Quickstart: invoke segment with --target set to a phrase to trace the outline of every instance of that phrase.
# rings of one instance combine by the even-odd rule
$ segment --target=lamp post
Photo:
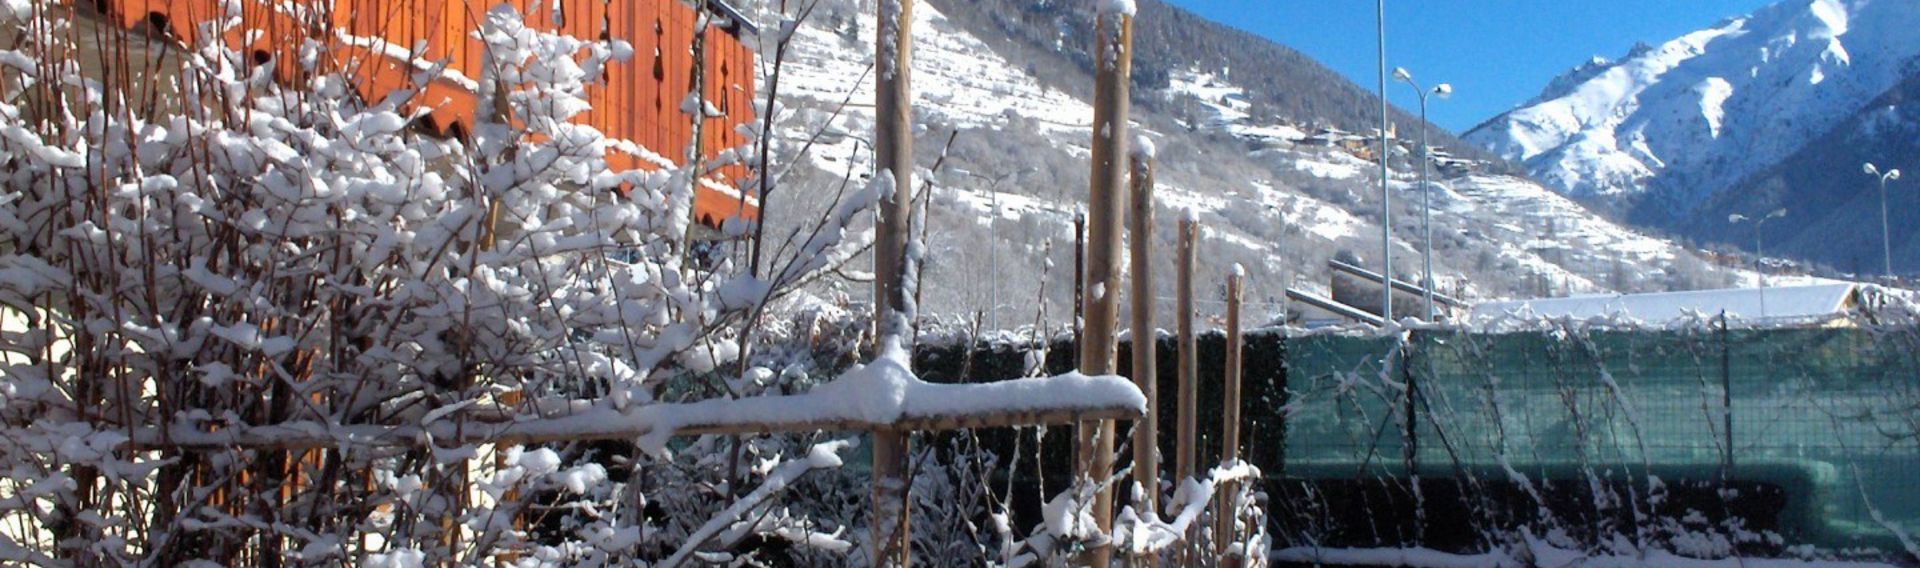
[[[1760,290],[1760,317],[1766,317],[1765,289],[1767,285],[1767,277],[1764,267],[1764,256],[1762,248],[1762,227],[1769,220],[1785,217],[1787,210],[1780,207],[1757,219],[1750,218],[1740,214],[1731,214],[1728,218],[1729,223],[1737,225],[1741,223],[1751,221],[1753,226],[1755,243],[1754,251],[1755,257],[1755,269],[1759,278]]]
[[[1888,217],[1887,194],[1887,183],[1900,179],[1900,171],[1896,169],[1889,169],[1882,173],[1873,163],[1864,163],[1863,172],[1878,179],[1880,184],[1880,200],[1883,231],[1883,240],[1884,270],[1886,276],[1892,277],[1890,235]]]
[[[1379,153],[1377,157],[1380,167],[1381,219],[1383,242],[1381,282],[1383,295],[1381,313],[1383,323],[1393,321],[1392,292],[1391,195],[1389,191],[1388,143],[1389,120],[1387,96],[1387,75],[1384,0],[1376,0],[1378,48],[1378,90],[1380,105]]]
[[[997,222],[1003,214],[998,200],[999,188],[1004,182],[1035,171],[1036,168],[1029,167],[1016,172],[1011,172],[992,177],[968,171],[966,175],[977,180],[988,182],[990,194],[990,208],[989,231],[992,237],[989,243],[990,263],[989,269],[991,286],[990,297],[989,327],[995,331],[1000,331],[997,316],[1000,307],[998,277],[1001,271],[998,261],[999,234],[997,230]]]
[[[1444,99],[1452,94],[1451,84],[1442,83],[1430,90],[1422,88],[1405,68],[1396,68],[1394,72],[1395,79],[1408,85],[1414,89],[1419,101],[1421,124],[1420,152],[1421,170],[1422,218],[1424,235],[1423,258],[1423,296],[1427,321],[1434,321],[1437,317],[1434,300],[1433,257],[1431,215],[1431,183],[1429,179],[1430,152],[1427,135],[1427,105],[1429,94]]]

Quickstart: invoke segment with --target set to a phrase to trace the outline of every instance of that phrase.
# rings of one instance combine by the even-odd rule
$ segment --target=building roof
[[[1378,282],[1382,279],[1379,273],[1336,259],[1329,259],[1328,268],[1337,272],[1343,272],[1359,278],[1363,282]],[[1396,278],[1392,280],[1392,286],[1397,292],[1415,295],[1424,295],[1427,291],[1419,285]],[[1449,307],[1466,307],[1465,303],[1458,299],[1436,291],[1432,294],[1436,304]]]
[[[1849,283],[1711,290],[1640,294],[1596,295],[1483,303],[1472,308],[1472,320],[1481,321],[1511,315],[1531,315],[1555,318],[1568,317],[1575,319],[1622,316],[1652,323],[1666,323],[1696,314],[1717,315],[1723,311],[1731,317],[1771,323],[1798,323],[1829,320],[1846,314],[1858,297],[1858,285]]]

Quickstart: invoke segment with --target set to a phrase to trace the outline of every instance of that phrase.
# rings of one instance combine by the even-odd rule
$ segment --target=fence
[[[1525,530],[1566,548],[1605,549],[1623,539],[1701,556],[1788,554],[1794,546],[1810,545],[1824,551],[1899,558],[1906,548],[1900,539],[1920,532],[1920,436],[1920,327],[1729,329],[1713,321],[1678,329],[1589,328],[1565,325],[1499,333],[1457,329],[1412,330],[1398,336],[1250,332],[1245,349],[1243,455],[1268,475],[1270,528],[1278,546],[1372,547],[1412,544],[1459,551],[1486,550]],[[1043,362],[1029,358],[1026,346],[995,345],[968,354],[956,347],[924,348],[915,366],[933,381],[993,380],[1020,376],[1031,363],[1051,372],[1072,368],[1072,343],[1056,340]],[[1207,333],[1199,338],[1198,459],[1207,464],[1219,456],[1223,335]],[[1159,341],[1160,393],[1173,393],[1174,341]],[[1049,437],[1043,460],[1064,466],[1070,457],[1070,439]],[[1011,450],[1010,438],[985,436],[993,451]],[[1173,421],[1174,402],[1163,397],[1162,423]],[[1128,344],[1123,342],[1120,372],[1128,375]],[[1172,431],[1161,430],[1161,448],[1173,447]]]
[[[1910,478],[1920,463],[1920,334],[1905,328],[1728,329],[1722,320],[1686,329],[1634,330],[1553,326],[1525,332],[1492,333],[1457,330],[1414,330],[1397,337],[1324,335],[1291,337],[1286,340],[1285,411],[1266,414],[1286,422],[1279,486],[1280,501],[1276,535],[1283,544],[1330,539],[1365,545],[1428,537],[1438,508],[1471,511],[1452,544],[1470,546],[1498,528],[1572,529],[1566,545],[1598,546],[1611,535],[1673,541],[1706,535],[1728,550],[1810,544],[1830,551],[1869,548],[1899,556],[1920,526],[1920,485]],[[1312,501],[1359,499],[1346,505],[1365,514],[1333,514],[1341,507]],[[1415,523],[1381,522],[1410,512]],[[1409,483],[1409,470],[1428,481]]]

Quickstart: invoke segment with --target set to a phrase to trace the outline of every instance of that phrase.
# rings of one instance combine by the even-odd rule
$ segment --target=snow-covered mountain
[[[1072,221],[1087,188],[1091,75],[1076,59],[1072,27],[1052,23],[1081,15],[1048,0],[935,1],[915,5],[913,72],[918,160],[929,182],[926,308],[931,313],[969,314],[997,303],[1003,328],[1031,322],[1043,304],[1053,322],[1071,312]],[[1144,66],[1165,75],[1135,82],[1134,130],[1157,145],[1157,272],[1171,274],[1172,224],[1190,210],[1205,224],[1200,254],[1202,290],[1215,290],[1231,264],[1246,266],[1253,309],[1278,315],[1288,287],[1326,291],[1326,260],[1345,251],[1377,263],[1380,215],[1377,165],[1353,149],[1325,143],[1322,126],[1354,127],[1340,106],[1306,105],[1308,116],[1289,116],[1272,95],[1246,85],[1268,85],[1287,70],[1198,55]],[[1526,178],[1500,174],[1502,164],[1488,163],[1442,175],[1433,193],[1436,279],[1445,290],[1477,299],[1603,291],[1690,288],[1726,284],[1735,274],[1707,265],[1684,248],[1616,224]],[[869,173],[874,20],[869,0],[823,0],[797,28],[780,77],[779,149],[800,165],[767,209],[804,218]],[[1413,155],[1404,146],[1393,153],[1395,273],[1417,281],[1422,236]],[[1140,54],[1169,52],[1152,37],[1205,38],[1229,29],[1151,0],[1141,2],[1141,18],[1177,13],[1192,27],[1141,35]],[[1329,93],[1366,93],[1343,81],[1314,88]],[[846,296],[858,298],[865,288],[846,284]],[[1163,277],[1164,296],[1172,297],[1172,277]],[[1416,126],[1397,113],[1402,131]]]
[[[1920,3],[1909,0],[1784,0],[1744,17],[1733,18],[1656,46],[1638,44],[1617,62],[1597,57],[1551,82],[1540,96],[1475,128],[1464,137],[1508,159],[1522,162],[1532,175],[1576,199],[1630,209],[1634,218],[1672,227],[1715,195],[1801,150],[1915,72],[1920,36],[1912,27],[1920,21]]]
[[[1753,218],[1784,208],[1789,221],[1766,226],[1764,252],[1813,263],[1827,270],[1860,275],[1880,275],[1889,257],[1895,274],[1912,274],[1920,269],[1920,205],[1914,173],[1920,172],[1920,72],[1867,105],[1823,136],[1776,164],[1741,181],[1701,205],[1681,226],[1687,236],[1750,247],[1754,236],[1750,226],[1726,224],[1729,215],[1740,214]],[[1862,163],[1875,163],[1879,169],[1901,169],[1910,176],[1890,184],[1887,193],[1887,230],[1883,236],[1879,180],[1860,171]]]

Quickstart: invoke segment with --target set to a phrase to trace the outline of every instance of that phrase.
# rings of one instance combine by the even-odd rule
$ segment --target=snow
[[[1307,232],[1328,240],[1332,240],[1357,235],[1365,225],[1362,220],[1343,209],[1311,197],[1280,191],[1266,183],[1257,182],[1252,184],[1262,205],[1277,209],[1285,221],[1300,226]]]
[[[1115,14],[1130,17],[1134,16],[1137,12],[1137,8],[1134,0],[1105,0],[1100,5],[1100,14]]]
[[[1345,180],[1356,179],[1364,175],[1366,169],[1363,163],[1354,163],[1359,160],[1356,158],[1351,161],[1342,159],[1333,161],[1299,160],[1295,164],[1295,168],[1316,177]],[[1347,156],[1345,153],[1338,156]]]
[[[1637,50],[1616,63],[1599,58],[1556,79],[1539,97],[1469,133],[1464,137],[1509,159],[1523,162],[1532,174],[1571,196],[1606,196],[1658,191],[1688,208],[1741,179],[1762,170],[1828,132],[1849,115],[1905,78],[1904,62],[1920,54],[1920,34],[1911,34],[1910,23],[1920,19],[1920,4],[1861,0],[1813,0],[1778,3],[1656,46]]]
[[[367,565],[371,568],[420,568],[425,566],[426,557],[424,552],[414,549],[402,549],[383,553],[370,554],[367,560]]]
[[[1003,192],[996,193],[988,191],[952,186],[941,186],[936,190],[947,192],[954,196],[959,203],[974,210],[980,214],[980,222],[986,225],[994,212],[994,201],[998,201],[999,215],[1003,221],[1018,221],[1029,215],[1040,215],[1060,223],[1070,223],[1074,212],[1071,208],[1049,201],[1022,194]]]
[[[1087,376],[1079,373],[978,384],[938,384],[924,382],[910,371],[908,353],[895,341],[889,341],[874,361],[853,368],[832,381],[799,395],[765,396],[734,400],[711,400],[680,404],[657,404],[643,407],[631,415],[604,417],[616,421],[640,420],[648,434],[641,440],[651,453],[663,450],[666,439],[677,430],[708,425],[745,424],[813,424],[831,426],[872,428],[890,425],[905,419],[932,419],[977,416],[989,413],[1024,413],[1069,410],[1125,409],[1143,412],[1147,401],[1133,382],[1121,376]]]
[[[1451,182],[1452,195],[1458,199],[1436,199],[1447,211],[1436,215],[1472,215],[1494,220],[1478,236],[1500,244],[1505,258],[1513,260],[1533,273],[1545,275],[1577,292],[1601,292],[1617,260],[1643,275],[1676,260],[1679,255],[1689,254],[1673,242],[1651,236],[1598,216],[1570,199],[1526,179],[1502,176],[1472,176]]]
[[[1188,534],[1193,523],[1199,520],[1210,504],[1216,503],[1217,493],[1226,483],[1254,478],[1260,475],[1260,470],[1244,462],[1235,461],[1217,466],[1208,472],[1203,479],[1189,478],[1179,480],[1171,501],[1171,519],[1163,519],[1153,514],[1143,519],[1138,511],[1129,506],[1122,514],[1120,522],[1116,525],[1113,536],[1114,541],[1124,543],[1131,553],[1137,555],[1166,551],[1180,542],[1181,536]]]
[[[1163,96],[1171,100],[1186,99],[1196,104],[1200,113],[1199,119],[1193,126],[1203,130],[1216,131],[1253,141],[1288,143],[1296,142],[1307,137],[1306,132],[1293,124],[1261,122],[1250,115],[1252,105],[1244,88],[1232,84],[1222,76],[1211,72],[1189,69],[1173,73]]]
[[[1851,283],[1802,286],[1693,291],[1620,295],[1598,295],[1488,303],[1473,307],[1473,320],[1488,321],[1518,315],[1584,320],[1626,316],[1655,325],[1703,316],[1715,316],[1724,310],[1729,316],[1752,322],[1791,323],[1819,322],[1842,316],[1859,288]]]
[[[1140,133],[1135,135],[1132,147],[1133,154],[1138,157],[1148,160],[1154,159],[1157,153],[1157,149],[1152,139],[1144,133]]]
[[[528,473],[534,475],[544,475],[557,471],[561,461],[557,453],[547,447],[521,452],[514,461],[518,465],[525,468]]]
[[[1045,503],[1042,508],[1043,521],[1048,534],[1071,539],[1084,539],[1098,532],[1099,528],[1091,513],[1091,507],[1083,505],[1075,496],[1072,491],[1064,491]]]
[[[1045,133],[1084,141],[1093,117],[1092,106],[1060,90],[1042,85],[1035,77],[1016,71],[1025,67],[1000,56],[983,41],[961,30],[932,4],[918,3],[913,8],[913,52],[911,62],[915,112],[954,127],[990,127],[1002,124],[1011,116],[1034,120]],[[781,96],[833,108],[843,101],[873,101],[873,80],[859,80],[873,61],[872,47],[876,32],[874,18],[856,18],[858,41],[851,44],[834,29],[812,22],[798,27],[781,79]],[[830,173],[867,172],[863,165],[869,157],[854,135],[834,140],[808,154],[814,165]],[[874,120],[871,105],[849,105],[835,122],[841,132],[863,132]]]
[[[853,446],[854,442],[847,440],[838,440],[815,445],[809,449],[807,458],[782,464],[768,475],[761,485],[748,494],[735,501],[724,510],[687,536],[682,547],[657,566],[672,567],[681,566],[706,542],[744,517],[774,494],[783,491],[795,480],[814,469],[838,468],[843,464],[838,453]]]

